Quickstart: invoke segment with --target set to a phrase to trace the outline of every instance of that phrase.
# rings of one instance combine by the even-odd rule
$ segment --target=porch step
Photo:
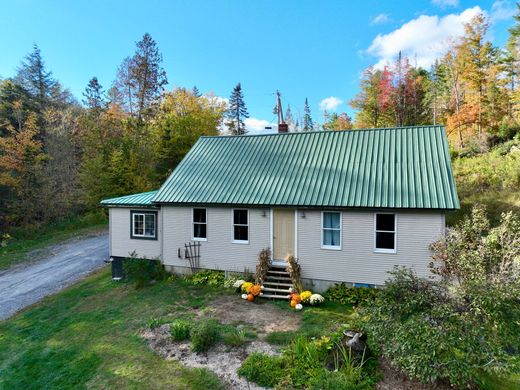
[[[285,295],[281,295],[267,294],[264,293],[262,296],[262,298],[271,299],[282,299],[286,300],[289,299],[290,295],[289,294]]]
[[[288,289],[288,288],[292,287],[292,284],[290,283],[284,283],[271,281],[267,281],[262,284],[266,287],[270,286],[279,287],[284,287]]]
[[[274,292],[278,293],[289,294],[289,289],[281,289],[268,287],[264,287],[264,290],[262,291],[269,292]]]
[[[268,275],[266,278],[266,282],[287,282],[291,283],[293,281],[289,278],[291,277],[276,276],[272,276]]]
[[[268,276],[269,274],[278,275],[288,275],[290,274],[286,271],[275,271],[271,269],[267,271]]]

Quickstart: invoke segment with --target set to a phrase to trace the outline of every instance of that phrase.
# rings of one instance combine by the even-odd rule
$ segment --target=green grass
[[[222,387],[214,374],[206,370],[189,369],[174,361],[167,361],[153,352],[139,335],[139,331],[146,328],[149,318],[167,318],[171,313],[175,316],[189,315],[193,300],[208,302],[220,293],[216,288],[194,287],[180,280],[173,282],[162,282],[136,291],[130,284],[112,282],[109,268],[105,268],[75,285],[54,296],[44,299],[41,303],[18,314],[10,319],[0,322],[0,389],[33,389],[52,388],[67,389],[104,388],[134,388],[217,389]]]
[[[44,255],[44,248],[68,239],[85,236],[99,232],[107,227],[107,220],[104,214],[99,213],[97,214],[89,214],[84,216],[71,218],[67,220],[56,223],[38,227],[22,228],[15,229],[9,233],[12,237],[9,241],[7,246],[0,249],[0,270],[6,269],[23,262],[32,261],[32,257],[27,255],[34,250],[42,250]]]

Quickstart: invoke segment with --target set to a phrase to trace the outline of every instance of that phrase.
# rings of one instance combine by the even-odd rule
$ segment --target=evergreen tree
[[[244,119],[248,118],[249,116],[244,100],[241,84],[242,83],[238,83],[234,88],[231,94],[229,101],[229,107],[227,111],[226,116],[228,119],[227,125],[229,130],[232,135],[243,135],[247,133],[244,122]]]
[[[94,110],[98,110],[98,111],[102,109],[106,106],[106,102],[104,97],[104,93],[103,89],[101,85],[98,81],[97,77],[93,77],[89,82],[83,94],[84,98],[83,102],[87,107]]]
[[[312,131],[314,128],[314,124],[311,115],[311,111],[308,103],[308,99],[306,97],[304,107],[303,128],[302,130],[306,132],[308,131]]]
[[[15,81],[28,91],[35,100],[40,114],[43,112],[52,96],[53,91],[57,86],[57,81],[52,77],[52,73],[46,69],[39,47],[35,43],[32,52],[25,57],[17,71]]]
[[[192,90],[192,94],[197,98],[201,97],[202,95],[197,87],[198,86],[194,86]]]
[[[136,116],[138,119],[147,118],[152,114],[152,106],[156,104],[164,91],[164,86],[168,83],[165,71],[162,67],[162,56],[155,41],[148,33],[145,33],[141,41],[136,43],[137,48],[133,57],[124,59],[119,69],[117,78],[114,84],[117,90],[117,94],[112,94],[118,98],[118,103],[131,114]]]
[[[285,115],[285,122],[288,126],[289,132],[293,132],[296,131],[296,126],[290,105],[287,105],[287,107]]]

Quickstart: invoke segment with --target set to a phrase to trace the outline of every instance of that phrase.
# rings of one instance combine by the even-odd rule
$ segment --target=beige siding
[[[429,245],[443,234],[444,228],[444,216],[442,212],[397,212],[397,254],[374,253],[374,212],[358,211],[342,212],[342,250],[321,249],[321,211],[305,211],[305,219],[298,215],[298,257],[300,261],[302,272],[302,277],[313,279],[359,283],[382,284],[388,276],[387,271],[391,270],[395,265],[413,268],[420,276],[429,276],[428,266],[431,254],[429,250]]]
[[[158,240],[134,239],[130,239],[130,210],[140,210],[135,208],[109,208],[110,246],[110,256],[128,257],[131,252],[135,251],[139,257],[152,259],[155,258],[160,258],[161,250],[161,214],[159,210],[158,215]]]
[[[207,208],[207,241],[201,242],[201,255],[200,264],[202,268],[206,268],[233,271],[242,271],[246,268],[254,273],[258,255],[261,249],[269,247],[270,243],[270,214],[268,209],[264,211],[260,209],[249,209],[249,244],[232,243],[232,208]],[[184,257],[184,244],[192,240],[192,207],[163,207],[164,235],[164,263],[168,265],[189,267],[189,262]],[[178,259],[178,248],[182,249],[183,259]]]

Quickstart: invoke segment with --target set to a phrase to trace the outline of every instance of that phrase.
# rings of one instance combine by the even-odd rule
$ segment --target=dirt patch
[[[449,386],[441,384],[424,384],[416,380],[411,380],[402,373],[398,371],[385,359],[379,359],[379,368],[384,378],[376,385],[376,390],[450,390]]]
[[[297,330],[300,326],[300,313],[293,311],[289,311],[283,310],[264,300],[258,299],[254,302],[246,302],[238,296],[223,296],[216,299],[212,302],[202,311],[197,312],[197,317],[212,317],[217,318],[222,324],[246,324],[255,329],[259,335],[277,331],[290,331]]]
[[[191,351],[191,345],[190,341],[175,342],[170,339],[169,324],[165,324],[153,330],[143,332],[142,336],[148,341],[149,346],[161,356],[167,359],[174,359],[189,367],[196,368],[205,368],[211,370],[216,374],[227,389],[246,389],[255,390],[264,388],[251,383],[244,378],[238,376],[237,371],[247,356],[253,352],[260,352],[272,355],[280,354],[278,349],[264,341],[252,341],[240,347],[230,347],[223,344],[218,344],[209,351],[205,353],[195,353]]]

